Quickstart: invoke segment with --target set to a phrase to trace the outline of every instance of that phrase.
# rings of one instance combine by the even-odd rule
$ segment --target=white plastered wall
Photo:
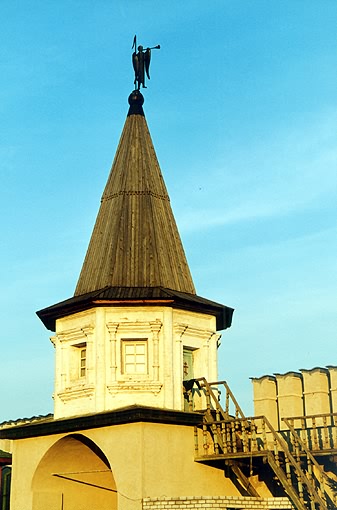
[[[194,445],[193,427],[148,423],[135,423],[77,431],[93,441],[105,455],[109,462],[118,493],[117,509],[130,510],[141,510],[142,498],[198,496],[239,496],[238,491],[230,480],[224,477],[224,471],[195,462],[193,457]],[[42,510],[33,506],[34,492],[39,491],[39,487],[33,486],[34,475],[43,457],[54,444],[68,434],[43,436],[15,441],[12,489],[11,510]],[[53,491],[53,499],[57,499],[57,492]],[[58,493],[63,492],[61,484]],[[85,470],[90,470],[90,466],[85,466]],[[63,469],[67,471],[66,464]]]
[[[157,306],[139,306],[135,307],[99,307],[57,320],[55,336],[51,339],[55,347],[55,387],[54,396],[55,406],[54,415],[58,418],[105,411],[132,405],[140,405],[179,410],[184,410],[182,385],[183,377],[183,349],[188,348],[193,352],[194,377],[204,377],[210,381],[217,381],[217,349],[219,337],[216,331],[216,319],[211,315],[175,309],[171,307]],[[126,340],[146,341],[147,350],[147,368],[144,374],[127,374],[123,372],[122,345]],[[79,354],[82,347],[86,346],[86,370],[85,377],[79,377]]]

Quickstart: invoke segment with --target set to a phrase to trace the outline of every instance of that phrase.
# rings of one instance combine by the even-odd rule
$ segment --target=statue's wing
[[[149,70],[150,63],[151,57],[151,52],[150,48],[147,48],[144,55],[145,68],[148,79],[150,79]]]
[[[139,60],[136,52],[135,51],[132,55],[132,60],[133,66],[136,76],[138,76],[139,72]]]

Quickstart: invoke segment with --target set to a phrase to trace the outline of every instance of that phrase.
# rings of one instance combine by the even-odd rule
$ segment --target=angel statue
[[[149,47],[144,50],[143,46],[139,45],[137,49],[136,39],[136,35],[134,36],[133,45],[134,51],[132,57],[133,66],[135,73],[135,78],[134,83],[137,90],[141,90],[140,89],[141,84],[143,88],[146,88],[145,81],[145,72],[148,79],[150,79],[149,70],[150,63],[151,57],[151,49],[160,49],[160,44],[150,49]]]

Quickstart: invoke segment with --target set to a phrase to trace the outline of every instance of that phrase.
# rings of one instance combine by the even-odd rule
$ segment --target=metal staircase
[[[328,415],[324,417],[298,417],[297,420],[301,420],[301,431],[294,427],[295,419],[284,419],[286,430],[276,431],[265,416],[245,417],[233,394],[225,381],[208,383],[203,377],[189,384],[185,396],[191,411],[203,411],[203,426],[195,428],[195,460],[226,470],[247,495],[258,497],[259,493],[251,482],[251,476],[258,474],[275,495],[287,494],[296,510],[328,510],[337,509],[337,498],[331,486],[337,485],[337,477],[334,481],[324,470],[323,466],[316,459],[317,455],[328,452],[330,456],[337,453],[337,415]],[[314,419],[315,426],[308,427],[308,418]],[[219,402],[224,393],[224,408]],[[323,446],[330,448],[324,450]]]

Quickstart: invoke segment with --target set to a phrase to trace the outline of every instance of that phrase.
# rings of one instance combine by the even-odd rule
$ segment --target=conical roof
[[[102,198],[97,218],[75,292],[76,296],[108,287],[162,287],[195,295],[195,290],[162,175],[142,108],[144,99],[140,92],[134,91],[129,98],[130,107],[112,167]]]
[[[77,286],[73,297],[37,312],[39,317],[48,329],[55,332],[57,319],[95,307],[106,306],[147,306],[160,305],[212,315],[216,318],[217,330],[225,329],[231,326],[233,309],[206,299],[196,295],[193,283],[171,207],[169,199],[146,122],[142,106],[144,99],[139,91],[134,91],[129,98],[130,107],[109,177],[102,197],[101,204]]]

